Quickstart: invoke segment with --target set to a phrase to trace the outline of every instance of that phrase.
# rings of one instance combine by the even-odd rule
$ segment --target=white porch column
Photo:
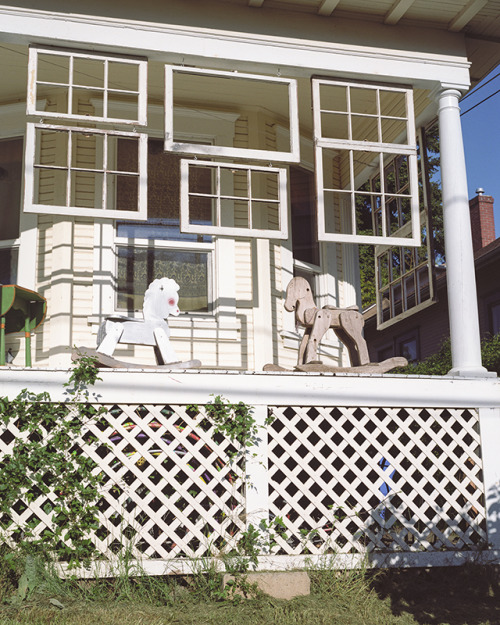
[[[451,375],[475,376],[489,375],[481,362],[479,325],[476,288],[465,161],[458,100],[461,94],[457,89],[445,89],[439,93],[439,123],[445,247],[452,360]]]

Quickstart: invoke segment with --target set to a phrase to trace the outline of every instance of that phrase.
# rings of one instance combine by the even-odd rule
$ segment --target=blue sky
[[[477,188],[482,187],[487,195],[493,196],[495,200],[495,223],[496,237],[500,236],[500,92],[478,106],[469,112],[466,111],[500,89],[500,71],[500,66],[478,85],[473,92],[461,101],[463,135],[467,170],[469,198],[475,197]],[[478,88],[493,77],[495,77],[490,83],[479,89]]]

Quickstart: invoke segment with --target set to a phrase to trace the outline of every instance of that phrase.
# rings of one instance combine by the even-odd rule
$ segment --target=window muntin
[[[316,151],[316,175],[318,199],[318,240],[375,244],[391,243],[415,246],[420,244],[418,196],[418,179],[412,93],[410,89],[360,85],[313,78],[313,102]],[[394,156],[398,157],[398,176],[386,170],[389,164],[394,161]],[[359,214],[368,212],[371,218],[369,227],[362,227]],[[402,234],[399,223],[406,219],[412,226]],[[378,185],[370,187],[367,181],[378,176]]]
[[[114,218],[145,219],[147,211],[146,168],[147,164],[146,135],[133,133],[95,129],[27,123],[25,203],[24,210],[28,212]]]
[[[188,233],[284,239],[288,238],[287,217],[287,199],[286,170],[281,168],[251,166],[196,160],[181,160],[181,231]]]
[[[65,119],[140,125],[147,125],[147,62],[143,60],[94,54],[37,48],[29,48],[29,75],[27,111],[29,115],[42,115],[43,117]],[[79,105],[81,99],[92,100],[97,103],[101,114],[82,114]],[[53,106],[48,110],[38,108],[37,98],[51,99]],[[123,101],[129,104],[125,109],[122,105]]]
[[[165,150],[187,154],[210,155],[237,158],[284,162],[299,162],[300,155],[297,93],[296,80],[284,78],[173,66],[166,65],[165,70]],[[197,110],[200,119],[206,121],[206,128],[203,134],[209,137],[211,125],[217,117],[217,111],[234,112],[238,118],[256,114],[257,109],[264,110],[274,121],[279,120],[280,128],[288,134],[288,150],[279,150],[274,146],[268,145],[263,149],[258,137],[247,136],[248,147],[234,147],[234,140],[228,136],[226,142],[201,146],[188,140],[178,140],[178,129],[185,111]]]

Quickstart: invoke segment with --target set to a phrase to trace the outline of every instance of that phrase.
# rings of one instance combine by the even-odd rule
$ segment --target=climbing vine
[[[9,529],[17,547],[23,551],[68,562],[71,567],[88,562],[95,551],[89,536],[90,532],[98,528],[97,520],[100,477],[94,470],[97,464],[82,452],[79,441],[84,437],[87,444],[94,442],[87,429],[87,424],[98,416],[99,411],[88,402],[88,386],[94,384],[99,377],[93,358],[81,357],[73,369],[66,387],[67,399],[64,403],[52,402],[48,393],[35,394],[25,389],[14,399],[0,398],[0,429],[6,434],[9,425],[15,425],[19,432],[9,453],[3,455],[0,462],[0,530]],[[52,521],[39,534],[35,531],[41,520],[34,514],[28,515],[12,535],[12,510],[21,515],[27,511],[30,502],[46,494],[43,511]]]

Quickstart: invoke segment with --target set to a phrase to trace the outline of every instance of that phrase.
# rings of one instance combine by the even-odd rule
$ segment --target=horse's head
[[[314,307],[314,302],[310,285],[306,279],[301,277],[294,277],[289,283],[286,290],[286,296],[284,305],[285,309],[290,312],[295,311],[300,300],[306,299],[308,306]]]
[[[151,283],[145,293],[144,298],[143,311],[144,319],[166,319],[169,315],[178,316],[180,313],[178,303],[179,295],[178,293],[180,286],[172,279],[164,277],[155,280]]]

